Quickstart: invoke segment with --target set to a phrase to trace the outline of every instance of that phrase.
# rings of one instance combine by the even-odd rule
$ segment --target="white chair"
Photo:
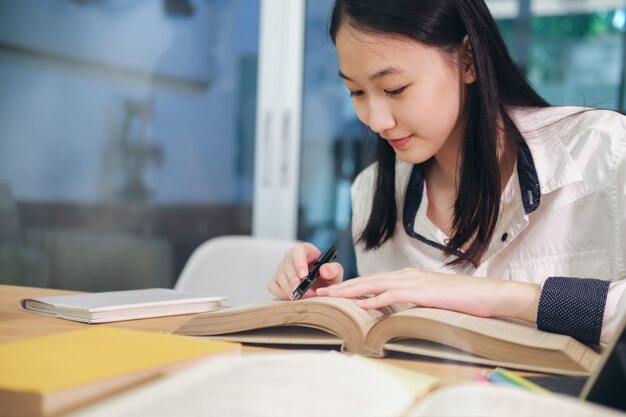
[[[251,236],[220,236],[207,241],[194,250],[184,267],[175,285],[176,289],[183,291],[212,294],[229,297],[225,304],[232,305],[240,305],[275,298],[267,291],[267,285],[275,272],[279,262],[283,259],[286,251],[298,241],[262,238]]]

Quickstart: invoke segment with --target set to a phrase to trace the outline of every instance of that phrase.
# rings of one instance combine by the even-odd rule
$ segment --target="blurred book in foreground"
[[[57,415],[152,379],[186,366],[209,355],[240,352],[240,344],[100,326],[94,328],[26,339],[0,344],[0,417],[31,417]]]

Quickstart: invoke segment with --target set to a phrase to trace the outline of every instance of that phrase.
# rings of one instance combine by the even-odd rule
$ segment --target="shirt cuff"
[[[586,344],[599,344],[605,307],[610,282],[605,280],[562,277],[550,277],[544,283],[540,297],[537,318],[537,327],[541,330],[554,333],[569,335]]]

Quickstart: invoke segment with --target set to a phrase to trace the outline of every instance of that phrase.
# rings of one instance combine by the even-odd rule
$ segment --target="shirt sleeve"
[[[544,283],[540,297],[537,319],[537,327],[543,330],[570,335],[585,343],[591,344],[606,343],[612,339],[626,313],[626,146],[623,125],[620,125],[619,132],[623,136],[615,152],[617,160],[616,165],[612,171],[613,179],[612,201],[615,230],[614,250],[616,255],[614,267],[617,271],[620,279],[612,282],[598,279],[588,279],[557,277],[548,278]]]
[[[540,298],[537,319],[537,327],[542,330],[556,333],[569,335],[587,344],[607,343],[614,335],[625,314],[626,300],[626,280],[611,282],[598,279],[586,279],[562,277],[550,277],[544,283]]]
[[[587,344],[598,344],[600,340],[606,303],[610,282],[598,279],[586,279],[562,277],[550,277],[544,283],[540,297],[537,318],[537,327],[545,331],[569,335]]]
[[[615,186],[613,194],[613,207],[615,230],[615,263],[612,267],[617,271],[617,279],[610,284],[606,301],[601,338],[601,342],[609,342],[618,329],[626,313],[626,117],[618,118],[621,122],[617,129],[621,137],[620,145],[613,154],[620,155],[615,172]]]

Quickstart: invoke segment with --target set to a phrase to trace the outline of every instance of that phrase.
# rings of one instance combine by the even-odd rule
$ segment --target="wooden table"
[[[24,298],[70,294],[75,292],[71,291],[40,288],[0,285],[0,343],[25,338],[52,334],[84,328],[92,325],[55,318],[21,310],[19,306],[19,301]],[[390,364],[417,371],[440,378],[439,387],[471,381],[474,373],[484,368],[456,363],[448,363],[441,361],[392,354],[391,356],[380,360]],[[165,317],[118,322],[98,325],[165,333],[170,333],[192,317],[191,315]],[[244,346],[243,352],[256,352],[280,349],[267,347]]]

